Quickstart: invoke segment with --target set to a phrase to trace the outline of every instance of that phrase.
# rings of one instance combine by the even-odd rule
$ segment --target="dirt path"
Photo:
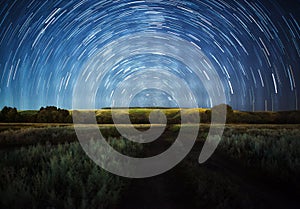
[[[191,203],[187,203],[186,199],[182,195],[183,188],[181,187],[184,186],[180,184],[180,179],[176,180],[173,175],[168,173],[164,174],[158,176],[146,179],[134,179],[128,192],[124,197],[121,204],[120,204],[122,209],[133,209],[137,208],[142,209],[174,209],[191,208]]]
[[[275,179],[271,179],[268,177],[252,172],[250,168],[245,168],[239,163],[230,159],[223,155],[216,153],[207,164],[211,169],[218,170],[225,176],[230,176],[230,178],[234,180],[236,184],[240,185],[241,191],[247,193],[252,196],[253,199],[260,201],[269,208],[276,209],[299,209],[300,207],[299,190],[296,194],[296,189],[291,185],[285,185],[279,182]]]
[[[167,172],[157,176],[143,179],[132,179],[132,181],[129,189],[124,196],[119,207],[117,208],[124,209],[175,209],[190,208],[194,208],[191,202],[187,202],[187,194],[183,192],[185,187],[184,182],[177,174],[177,170],[176,167]],[[161,143],[152,143],[153,146],[144,148],[145,156],[153,156],[160,153],[168,148],[170,144],[165,142],[161,141]]]
[[[197,209],[194,197],[192,196],[196,193],[192,189],[187,187],[185,183],[189,180],[187,177],[181,175],[179,169],[183,169],[182,166],[177,166],[170,171],[155,177],[144,179],[133,179],[130,187],[124,196],[118,208],[123,209]],[[262,176],[255,175],[249,170],[245,168],[236,162],[228,159],[221,154],[215,153],[211,159],[201,166],[210,172],[219,173],[222,177],[230,179],[233,183],[239,187],[239,192],[243,194],[247,194],[252,205],[245,205],[241,208],[261,208],[284,209],[295,209],[300,207],[300,201],[296,194],[292,192],[289,187],[284,187],[271,180],[267,180]],[[198,150],[194,150],[191,154],[197,159],[199,152]]]

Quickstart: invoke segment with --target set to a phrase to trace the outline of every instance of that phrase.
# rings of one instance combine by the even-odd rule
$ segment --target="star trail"
[[[204,0],[200,1],[128,0],[124,1],[88,0],[55,0],[51,1],[33,0],[10,0],[0,2],[0,106],[12,106],[21,109],[37,109],[42,106],[53,105],[71,110],[77,81],[83,81],[94,90],[95,95],[91,95],[95,101],[95,108],[112,106],[114,102],[114,93],[119,88],[123,88],[122,92],[130,98],[132,106],[178,106],[174,97],[183,97],[187,100],[194,99],[199,107],[212,107],[218,100],[216,95],[212,95],[213,90],[224,95],[225,101],[235,109],[252,111],[265,110],[294,110],[299,108],[300,86],[300,1],[296,0],[283,1],[275,0]],[[174,76],[187,85],[194,97],[174,82]],[[145,88],[151,86],[150,80],[155,87],[164,86],[169,92],[157,89]],[[217,75],[222,87],[214,82]],[[136,95],[128,93],[128,89],[134,89]]]

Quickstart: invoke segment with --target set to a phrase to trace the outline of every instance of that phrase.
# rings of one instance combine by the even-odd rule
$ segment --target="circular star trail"
[[[300,5],[300,1],[224,0],[181,1],[172,0],[100,1],[88,0],[74,1],[10,0],[0,2],[0,106],[14,106],[20,109],[37,109],[42,106],[53,105],[68,109],[72,108],[73,92],[79,78],[88,81],[93,73],[85,72],[92,61],[101,65],[96,59],[101,55],[110,59],[110,68],[105,70],[97,69],[98,74],[101,74],[101,80],[91,79],[94,83],[90,84],[96,89],[96,108],[112,106],[113,100],[113,92],[125,81],[137,78],[137,84],[130,82],[129,89],[143,84],[145,77],[149,72],[166,77],[172,75],[187,83],[192,92],[199,107],[211,107],[213,104],[210,92],[214,86],[212,75],[216,75],[222,83],[223,88],[216,87],[215,91],[223,91],[227,103],[235,109],[244,110],[290,110],[299,108],[300,88]],[[131,100],[131,106],[177,106],[176,99],[166,92],[155,89],[144,89]],[[193,57],[193,62],[197,62],[201,69],[197,69],[202,76],[202,80],[197,76],[190,62],[193,53],[183,53],[186,47],[178,44],[166,49],[164,41],[160,42],[162,49],[150,50],[154,47],[147,42],[149,35],[166,37],[168,42],[182,40],[182,43],[188,43],[201,51],[204,59]],[[146,43],[133,51],[131,40],[142,40]],[[118,46],[118,59],[112,60],[116,53],[109,46]],[[181,89],[174,84],[173,91],[181,95]],[[172,82],[167,83],[171,89]]]

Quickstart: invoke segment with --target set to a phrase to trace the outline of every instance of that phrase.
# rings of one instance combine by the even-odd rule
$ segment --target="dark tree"
[[[20,117],[16,108],[9,107],[5,106],[2,110],[1,112],[2,114],[2,118],[4,122],[17,122],[17,121]]]
[[[46,108],[42,107],[40,109],[37,115],[37,122],[42,123],[60,123],[69,122],[70,120],[69,115],[69,111],[67,110],[58,108],[54,106],[47,106]]]
[[[4,117],[1,111],[0,112],[0,122],[3,122],[4,121]]]

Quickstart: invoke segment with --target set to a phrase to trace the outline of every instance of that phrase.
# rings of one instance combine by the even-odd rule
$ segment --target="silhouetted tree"
[[[17,120],[21,117],[19,117],[17,109],[15,108],[5,106],[2,110],[1,113],[2,113],[2,117],[4,122],[17,122]]]
[[[44,123],[61,123],[68,122],[68,120],[70,120],[69,116],[69,112],[68,110],[60,109],[54,106],[47,106],[46,108],[42,107],[40,109],[37,115],[37,122]]]
[[[4,121],[4,117],[1,111],[0,112],[0,122],[3,122]]]
[[[1,112],[4,116],[12,109],[14,108],[10,107],[4,106],[2,110],[1,111]]]

